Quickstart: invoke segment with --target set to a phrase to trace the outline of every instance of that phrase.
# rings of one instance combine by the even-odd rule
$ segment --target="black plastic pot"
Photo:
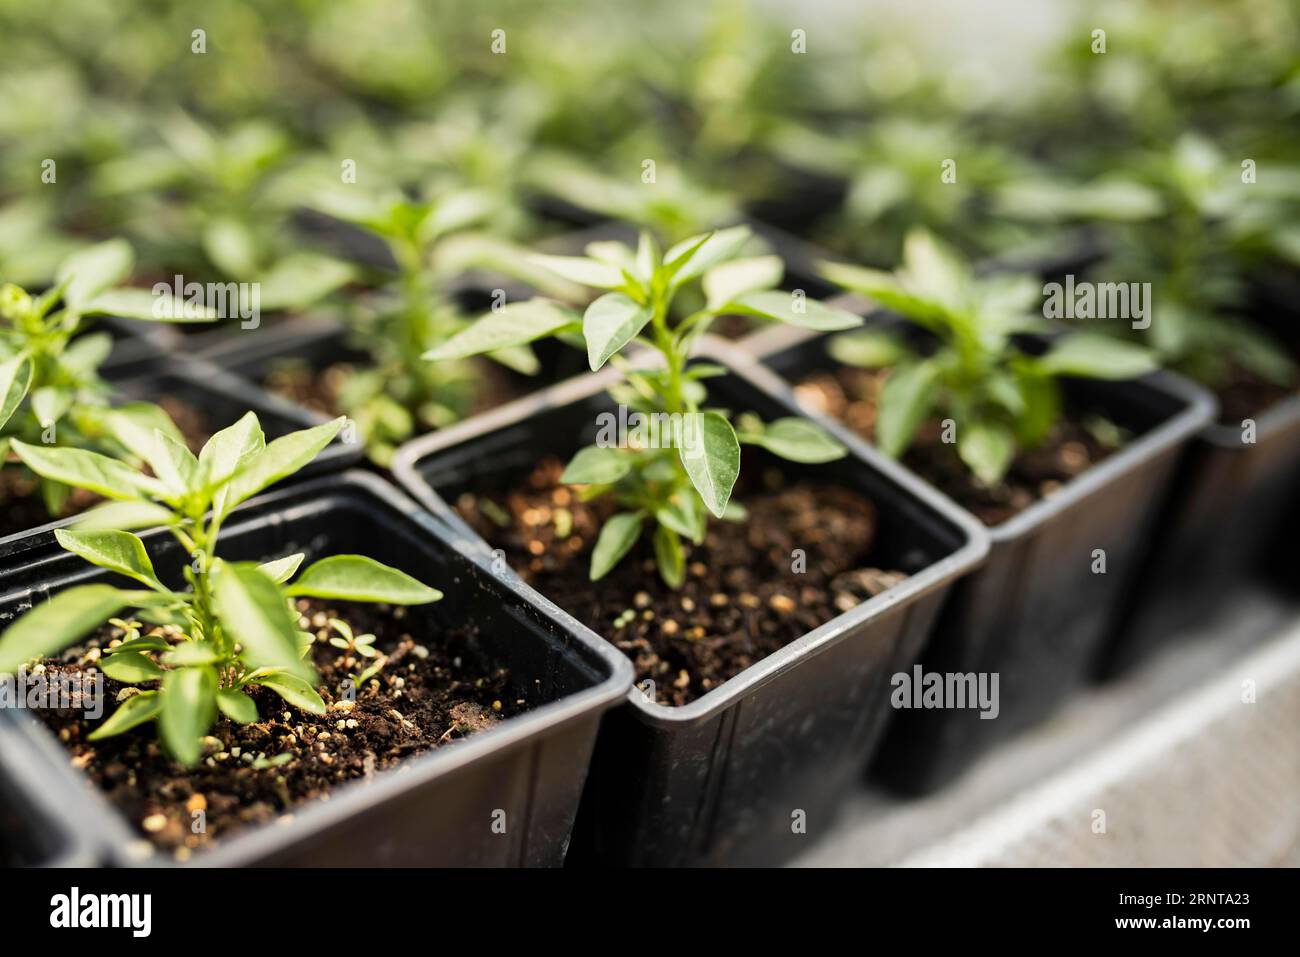
[[[181,399],[204,413],[215,430],[232,424],[250,410],[256,412],[268,440],[296,430],[320,424],[325,421],[323,416],[300,408],[231,373],[204,361],[166,354],[155,349],[102,370],[104,377],[128,400],[156,400],[169,396]],[[48,523],[26,531],[0,537],[0,568],[26,560],[22,557],[33,548],[46,547],[53,543],[53,530],[75,521],[75,516]],[[336,439],[296,477],[303,478],[343,468],[359,460],[362,453],[360,443]]]
[[[1215,614],[1234,590],[1253,578],[1281,580],[1281,570],[1294,564],[1295,541],[1285,541],[1286,519],[1300,491],[1300,398],[1299,394],[1257,416],[1254,444],[1244,443],[1242,425],[1209,424],[1198,432],[1186,450],[1156,540],[1136,582],[1125,625],[1099,669],[1103,677],[1123,672],[1170,643],[1196,623]],[[1283,531],[1281,549],[1271,549],[1278,540]]]
[[[977,525],[874,451],[866,448],[845,459],[817,467],[781,465],[782,469],[855,488],[878,503],[881,519],[879,563],[909,572],[907,581],[814,630],[682,708],[659,705],[634,688],[623,707],[604,721],[574,842],[574,859],[631,865],[772,863],[788,858],[825,829],[838,801],[860,776],[888,715],[889,678],[915,661],[951,582],[978,562],[987,546]],[[464,489],[497,485],[527,472],[543,454],[566,456],[594,438],[597,414],[613,407],[604,390],[619,377],[610,370],[564,383],[400,448],[393,473],[438,518],[461,532],[465,549],[488,555],[490,546],[477,537],[446,502]],[[714,340],[699,349],[700,356],[727,365],[731,374],[710,381],[710,396],[721,405],[771,418],[794,414],[793,397],[747,356]],[[555,612],[575,635],[596,638],[588,628],[560,609]],[[800,810],[806,815],[807,835],[796,830]],[[776,464],[749,448],[762,464]]]
[[[1162,372],[1132,382],[1066,381],[1067,403],[1097,409],[1137,436],[1124,448],[1043,500],[988,531],[992,546],[981,568],[957,583],[921,659],[924,672],[999,675],[999,715],[984,720],[977,709],[901,709],[891,726],[874,771],[885,784],[909,793],[926,793],[954,778],[994,744],[1050,715],[1073,691],[1087,681],[1118,623],[1130,583],[1138,581],[1147,547],[1182,449],[1213,415],[1213,400],[1202,389]],[[759,343],[765,364],[790,382],[836,364],[824,351],[829,337],[796,330],[773,330]],[[867,320],[889,325],[893,321],[878,314]],[[1093,572],[1103,552],[1105,572]]]
[[[0,720],[0,868],[19,867],[85,867],[95,864],[96,856],[87,836],[81,833],[78,822],[70,817],[67,808],[59,803],[45,803],[40,786],[49,772],[43,763],[35,775],[24,772],[24,767],[42,761],[36,757],[26,758],[27,750],[19,732],[8,721]],[[23,754],[25,759],[23,766],[7,767],[5,755]]]
[[[196,864],[215,866],[313,866],[558,865],[563,862],[601,713],[622,699],[631,683],[631,668],[623,657],[599,641],[570,633],[556,616],[528,601],[518,587],[456,551],[446,529],[376,475],[352,471],[267,494],[240,508],[222,531],[222,557],[260,561],[302,550],[309,561],[334,553],[361,553],[400,568],[444,590],[443,601],[409,610],[410,631],[472,624],[485,655],[508,668],[517,693],[537,706],[484,732],[409,759],[398,769],[337,788],[328,801],[298,806],[289,820],[234,834],[193,858]],[[117,811],[69,763],[57,739],[31,716],[0,712],[0,721],[22,736],[22,744],[0,755],[7,776],[34,778],[43,805],[70,808],[84,835],[97,841],[103,859],[112,864],[168,863],[150,852]],[[0,620],[6,620],[64,586],[113,577],[68,554],[50,550],[22,568],[0,573]],[[167,533],[157,530],[144,535],[157,568],[174,567],[181,552]],[[505,811],[505,833],[496,833],[491,825]]]

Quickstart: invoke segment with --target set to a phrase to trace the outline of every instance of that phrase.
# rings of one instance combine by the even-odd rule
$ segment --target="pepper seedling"
[[[10,442],[15,438],[56,446],[88,448],[119,457],[130,457],[133,451],[119,440],[118,425],[163,429],[180,438],[169,418],[156,406],[142,401],[111,406],[112,390],[97,372],[113,346],[109,332],[84,332],[83,321],[93,316],[112,315],[148,321],[185,322],[215,320],[215,313],[173,300],[169,302],[149,290],[115,287],[130,275],[134,259],[130,245],[119,239],[91,246],[67,258],[57,271],[55,285],[37,297],[12,284],[0,285],[0,467],[7,461]],[[50,516],[61,513],[70,490],[66,484],[42,479],[39,489]]]
[[[1034,277],[1001,275],[978,279],[968,264],[925,231],[913,231],[904,241],[903,265],[892,273],[844,264],[824,263],[821,272],[827,279],[911,321],[934,336],[933,350],[918,349],[911,340],[882,329],[871,329],[835,338],[830,345],[831,356],[848,365],[891,370],[880,395],[875,440],[884,453],[897,457],[909,448],[922,424],[935,417],[951,418],[956,426],[956,454],[982,483],[992,486],[1004,477],[1018,451],[1039,446],[1051,433],[1063,411],[1060,378],[1066,376],[1105,379],[1130,379],[1157,368],[1153,353],[1140,346],[1098,334],[1072,333],[1058,337],[1043,355],[1033,355],[1017,346],[1014,335],[1051,328],[1031,307],[1041,299],[1041,285]]]
[[[126,629],[127,639],[105,650],[99,666],[110,678],[130,684],[158,685],[129,696],[89,737],[96,741],[153,721],[169,753],[189,767],[202,757],[203,739],[219,713],[242,725],[259,720],[249,686],[265,687],[293,706],[313,714],[325,713],[314,668],[306,659],[312,635],[300,631],[292,602],[301,597],[415,606],[439,600],[442,594],[400,571],[361,555],[335,555],[320,559],[296,576],[305,555],[295,554],[264,563],[226,561],[216,556],[221,528],[235,506],[309,463],[341,429],[342,418],[266,442],[256,415],[251,413],[213,436],[196,457],[167,431],[134,427],[120,437],[140,452],[149,472],[87,450],[13,443],[14,450],[29,468],[52,481],[91,490],[112,500],[87,512],[72,528],[55,531],[60,546],[92,563],[138,582],[145,587],[134,591],[103,583],[70,586],[14,622],[0,637],[0,673],[12,673],[27,662],[57,653],[107,622],[147,621],[159,630]],[[183,573],[189,590],[177,591],[161,582],[142,540],[131,530],[165,526],[189,557]]]
[[[725,412],[709,406],[705,381],[727,371],[711,363],[689,364],[693,345],[719,315],[739,314],[824,331],[844,330],[861,324],[861,318],[792,292],[774,290],[781,277],[781,262],[774,257],[735,258],[752,234],[743,225],[691,237],[663,251],[650,233],[642,233],[636,250],[616,241],[589,244],[583,257],[538,256],[536,260],[569,280],[604,292],[581,314],[550,300],[536,298],[494,310],[425,356],[440,362],[526,344],[548,336],[568,337],[581,333],[593,373],[612,361],[624,374],[624,381],[609,391],[612,398],[649,422],[645,435],[620,438],[604,427],[595,444],[579,451],[565,469],[562,482],[587,486],[587,499],[610,494],[621,508],[603,525],[591,557],[590,578],[599,581],[626,556],[648,525],[652,526],[655,558],[662,579],[672,588],[684,580],[685,554],[682,539],[702,543],[708,516],[743,521],[743,511],[729,500],[740,470],[740,444],[758,445],[783,458],[802,463],[822,463],[845,455],[845,448],[821,428],[800,418],[783,418],[767,424],[747,419],[739,433]],[[702,287],[703,307],[681,317],[672,310],[680,292],[691,283]],[[633,367],[624,354],[636,344],[647,348],[660,359],[656,367]]]

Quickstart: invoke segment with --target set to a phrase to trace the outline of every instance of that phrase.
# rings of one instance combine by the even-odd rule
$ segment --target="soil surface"
[[[1255,417],[1296,394],[1296,389],[1280,386],[1249,371],[1237,367],[1232,370],[1232,377],[1230,381],[1214,390],[1220,403],[1219,422],[1231,425],[1239,425],[1243,419]]]
[[[409,757],[489,727],[531,704],[511,693],[508,672],[484,660],[470,629],[448,632],[426,645],[408,630],[406,608],[299,599],[300,625],[317,636],[312,652],[328,711],[321,718],[301,712],[265,688],[246,688],[257,703],[260,721],[242,727],[222,716],[211,730],[205,759],[190,771],[166,757],[152,724],[95,743],[85,740],[98,722],[86,721],[77,710],[39,712],[71,752],[73,765],[83,769],[152,845],[182,860],[222,836],[251,825],[264,824],[306,801],[327,800],[333,788],[395,766]],[[348,621],[355,635],[375,634],[374,647],[387,658],[383,668],[347,701],[348,679],[377,662],[331,646],[330,617]],[[65,662],[46,661],[47,670],[78,670],[93,666],[100,650],[123,633],[107,625]],[[128,687],[105,678],[106,713]],[[205,817],[202,833],[193,833],[197,810]]]
[[[25,531],[57,519],[80,513],[102,501],[102,497],[81,489],[73,489],[68,497],[63,511],[58,515],[49,514],[40,494],[36,477],[24,468],[17,467],[17,456],[11,456],[9,467],[0,468],[0,537]],[[207,418],[201,410],[172,396],[155,400],[176,423],[192,452],[197,453],[211,436],[212,430]]]
[[[861,495],[840,486],[802,482],[789,484],[777,469],[743,477],[735,497],[750,513],[745,524],[711,520],[702,546],[687,544],[686,580],[679,590],[667,588],[655,568],[649,528],[626,558],[598,584],[588,581],[590,553],[602,523],[616,508],[608,498],[581,503],[571,487],[558,484],[564,463],[547,458],[525,480],[497,494],[463,494],[456,504],[461,515],[492,543],[503,548],[512,567],[532,586],[622,649],[634,663],[638,682],[654,680],[656,701],[679,706],[688,703],[820,625],[903,580],[904,574],[880,569],[871,561],[877,528],[876,507]],[[794,550],[803,549],[807,567],[801,572],[792,567]]]
[[[1129,436],[1109,422],[1090,429],[1067,414],[1040,448],[1020,452],[1003,481],[992,487],[981,484],[959,458],[954,445],[942,442],[940,422],[930,421],[919,430],[915,442],[902,458],[903,463],[991,527],[999,525],[1054,492],[1119,449]],[[874,441],[878,397],[889,372],[841,366],[833,371],[816,372],[802,379],[794,389],[800,400],[809,406],[835,416],[865,438]]]

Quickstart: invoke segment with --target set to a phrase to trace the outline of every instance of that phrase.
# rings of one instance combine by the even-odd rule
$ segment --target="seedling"
[[[615,400],[648,418],[648,436],[621,444],[613,435],[579,451],[564,471],[562,482],[588,486],[585,496],[612,495],[622,509],[604,524],[592,553],[590,578],[597,581],[616,566],[650,525],[658,570],[668,586],[678,587],[684,579],[684,539],[702,543],[708,515],[743,521],[743,513],[729,500],[740,469],[740,444],[755,444],[792,461],[818,464],[845,455],[845,449],[822,429],[800,418],[784,418],[764,426],[760,421],[737,432],[725,412],[707,405],[706,380],[727,370],[712,364],[688,364],[694,342],[720,314],[739,314],[820,330],[842,330],[860,325],[861,319],[801,295],[773,290],[780,277],[780,262],[772,257],[735,258],[751,234],[747,227],[734,227],[689,238],[663,252],[652,235],[643,232],[636,250],[615,241],[589,244],[585,257],[537,257],[537,261],[572,281],[604,291],[581,315],[551,300],[535,299],[507,306],[485,316],[425,356],[440,362],[526,344],[548,336],[582,335],[593,372],[612,361],[624,374],[624,381],[609,392]],[[684,287],[697,283],[703,288],[703,307],[681,317],[672,309]],[[633,367],[624,354],[636,345],[645,347],[660,360],[655,367]]]
[[[968,265],[926,232],[913,232],[905,239],[903,265],[892,273],[843,264],[823,264],[824,277],[921,326],[935,338],[933,350],[917,349],[909,339],[877,328],[835,338],[830,345],[831,355],[848,365],[891,369],[879,400],[875,439],[882,451],[897,458],[911,445],[921,424],[936,417],[952,418],[956,426],[956,449],[960,458],[982,483],[992,486],[1002,479],[1019,451],[1040,445],[1051,433],[1062,413],[1061,376],[1128,380],[1156,367],[1153,353],[1139,346],[1097,334],[1077,333],[1060,336],[1042,356],[1023,351],[1014,341],[1015,334],[1045,330],[1046,322],[1030,310],[1040,298],[1040,282],[1026,275],[976,278]]]
[[[417,427],[438,428],[455,422],[469,411],[482,383],[482,372],[465,363],[428,364],[420,356],[464,327],[466,323],[448,289],[451,278],[470,266],[486,264],[504,271],[520,260],[500,242],[463,233],[489,216],[496,207],[492,196],[472,189],[446,193],[434,201],[415,201],[400,195],[378,196],[341,192],[325,193],[318,199],[323,211],[359,226],[385,241],[398,270],[357,319],[356,330],[363,348],[374,358],[374,367],[355,373],[339,401],[354,423],[371,456],[382,465],[388,461],[395,446],[415,433]],[[489,357],[522,374],[535,374],[541,366],[529,348],[495,350]],[[568,291],[573,288],[535,267],[528,267],[521,278]]]
[[[328,624],[336,634],[327,640],[329,644],[352,655],[367,658],[373,658],[378,652],[372,646],[377,637],[372,634],[354,635],[350,625],[346,621],[330,618]]]
[[[15,440],[12,447],[29,468],[48,479],[92,491],[113,500],[86,513],[73,528],[55,531],[60,546],[92,563],[139,582],[145,589],[130,590],[103,583],[69,587],[14,622],[0,637],[0,673],[12,673],[26,662],[58,653],[107,621],[128,623],[135,618],[163,627],[161,632],[133,636],[106,651],[99,667],[115,681],[156,686],[128,698],[89,736],[96,741],[154,721],[163,742],[174,758],[191,767],[202,757],[204,737],[220,712],[241,725],[258,721],[257,706],[246,690],[251,686],[267,687],[289,704],[313,714],[325,713],[314,668],[305,658],[312,642],[299,630],[292,600],[302,597],[409,605],[437,601],[442,593],[363,555],[336,555],[319,560],[294,577],[305,556],[299,553],[262,564],[226,561],[215,556],[222,525],[239,503],[308,464],[340,430],[342,418],[266,442],[256,415],[251,413],[213,436],[196,458],[166,430],[129,427],[118,437],[139,451],[149,472],[86,450],[38,446]],[[162,583],[140,538],[131,529],[165,526],[189,556],[183,574],[189,590],[179,592]]]
[[[133,451],[119,440],[119,428],[162,428],[178,440],[180,435],[159,407],[141,402],[110,406],[111,390],[97,372],[113,347],[108,332],[83,333],[83,320],[93,316],[114,315],[149,321],[212,321],[215,314],[178,303],[166,304],[149,290],[115,287],[130,274],[134,258],[130,246],[121,239],[94,245],[67,258],[59,269],[54,287],[35,298],[14,284],[0,285],[0,466],[6,461],[10,442],[17,437],[33,443],[91,449],[125,458]],[[49,514],[59,515],[70,490],[66,484],[45,479],[39,488]]]

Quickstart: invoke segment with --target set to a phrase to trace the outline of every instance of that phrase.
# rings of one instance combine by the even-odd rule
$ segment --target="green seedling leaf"
[[[829,342],[828,351],[832,358],[847,365],[863,368],[889,368],[910,357],[911,352],[903,342],[886,332],[875,329],[865,329],[860,331],[836,337]]]
[[[703,274],[702,286],[706,296],[706,304],[709,309],[718,310],[726,304],[746,294],[773,288],[779,284],[784,274],[784,267],[780,256],[768,255],[723,262]]]
[[[88,736],[88,740],[97,741],[121,734],[133,728],[157,718],[162,709],[162,696],[156,691],[144,691],[130,696]]]
[[[752,237],[752,231],[746,226],[735,226],[688,238],[670,248],[664,255],[664,264],[671,268],[673,287],[678,286],[704,273],[721,262],[733,258]]]
[[[1010,427],[996,422],[978,420],[970,423],[958,425],[957,448],[959,456],[981,482],[988,486],[996,485],[1002,479],[1014,458],[1016,449],[1015,436]]]
[[[676,531],[665,525],[661,524],[656,527],[653,539],[653,544],[657,566],[664,581],[671,588],[679,588],[685,579],[685,559],[683,547]]]
[[[173,513],[165,507],[144,501],[122,501],[104,503],[84,513],[75,520],[73,528],[84,531],[113,530],[127,531],[170,524]]]
[[[29,357],[22,352],[0,363],[0,427],[3,427],[25,398],[31,385],[33,365]]]
[[[542,255],[529,256],[531,261],[549,270],[566,279],[584,286],[605,289],[617,289],[625,284],[623,272],[607,262],[581,257]]]
[[[1037,360],[1037,368],[1045,374],[1121,380],[1138,377],[1154,370],[1158,366],[1155,354],[1142,346],[1097,334],[1079,333],[1063,337],[1044,355]]]
[[[847,453],[846,447],[820,426],[805,419],[790,417],[776,420],[770,423],[760,433],[741,433],[738,438],[742,443],[758,445],[779,456],[791,461],[810,464],[819,464],[839,459]]]
[[[733,428],[724,416],[716,412],[687,413],[683,421],[682,434],[678,442],[679,457],[692,483],[711,513],[719,517],[723,514],[739,473],[740,461],[740,446]]]
[[[587,346],[589,362],[592,371],[598,371],[607,360],[641,332],[653,317],[651,308],[638,303],[623,293],[608,293],[595,300],[587,309],[583,318],[583,332]]]
[[[168,294],[158,294],[150,290],[131,288],[124,288],[103,292],[83,304],[78,311],[86,315],[105,315],[144,321],[153,321],[173,323],[199,323],[214,322],[222,317],[212,308],[191,303]]]
[[[287,590],[287,594],[294,597],[302,596],[343,600],[380,602],[403,605],[417,605],[438,601],[443,597],[442,593],[421,583],[406,573],[361,555],[340,555],[325,558],[308,567]]]
[[[499,351],[511,347],[523,345],[554,334],[569,327],[576,331],[582,327],[582,320],[575,312],[559,304],[543,299],[532,299],[527,301],[507,304],[499,309],[488,313],[435,348],[425,353],[423,358],[436,361],[450,360]]]
[[[620,562],[640,537],[643,525],[643,515],[639,512],[633,513],[620,513],[611,517],[602,528],[592,554],[589,579],[596,581],[602,578]]]
[[[225,512],[276,482],[298,471],[312,460],[335,437],[345,421],[344,417],[338,417],[330,422],[283,436],[266,445],[263,449],[248,456],[226,487],[221,509]]]
[[[771,290],[746,294],[722,307],[719,311],[724,314],[755,316],[799,327],[822,331],[839,331],[859,327],[863,321],[860,316],[793,293]]]
[[[198,641],[190,640],[173,646],[166,655],[164,659],[165,663],[173,667],[192,666],[199,666],[219,663],[221,659],[212,644],[206,641]]]
[[[881,393],[876,431],[877,444],[885,454],[896,458],[910,444],[917,430],[929,415],[938,393],[938,367],[929,360],[897,367],[891,372]]]
[[[191,767],[197,764],[202,754],[202,739],[216,717],[216,695],[218,684],[216,672],[210,667],[179,668],[166,673],[162,687],[163,704],[158,719],[160,736],[171,754],[184,765]]]
[[[218,690],[216,702],[220,711],[233,721],[239,724],[245,725],[257,722],[259,717],[256,705],[252,698],[241,691],[226,688]]]
[[[35,607],[8,627],[0,636],[0,673],[13,673],[27,661],[48,656],[62,650],[98,627],[129,605],[132,594],[104,584],[93,584],[73,587],[57,593],[48,601]]]
[[[100,669],[109,677],[120,682],[132,684],[161,679],[165,673],[153,660],[138,652],[129,651],[116,653],[101,660]]]
[[[222,628],[242,646],[241,659],[254,668],[282,668],[305,679],[314,680],[314,671],[300,661],[297,643],[297,622],[291,615],[279,586],[256,566],[249,563],[225,563],[218,564],[213,574],[215,582],[213,592],[215,606]]]
[[[295,574],[305,557],[304,553],[297,553],[280,559],[260,564],[257,568],[278,584],[282,584],[290,579]]]
[[[11,448],[27,466],[42,477],[71,486],[85,489],[115,500],[128,500],[141,498],[145,494],[163,497],[166,491],[158,480],[136,471],[119,461],[97,453],[74,448],[37,446],[13,439]]]
[[[560,478],[561,482],[567,484],[612,484],[628,474],[633,464],[634,454],[625,449],[589,446],[580,450],[569,463]]]
[[[123,239],[114,239],[88,247],[73,254],[62,263],[55,277],[56,283],[64,284],[63,298],[70,310],[79,311],[93,298],[124,281],[131,274],[134,258],[130,245]]]
[[[140,538],[130,532],[111,530],[56,529],[55,534],[56,540],[65,549],[96,565],[106,568],[132,578],[156,590],[165,590],[156,575],[150,559]]]
[[[311,714],[320,715],[326,713],[326,705],[314,688],[306,681],[294,675],[285,673],[272,673],[257,677],[252,683],[269,688],[291,705]]]

